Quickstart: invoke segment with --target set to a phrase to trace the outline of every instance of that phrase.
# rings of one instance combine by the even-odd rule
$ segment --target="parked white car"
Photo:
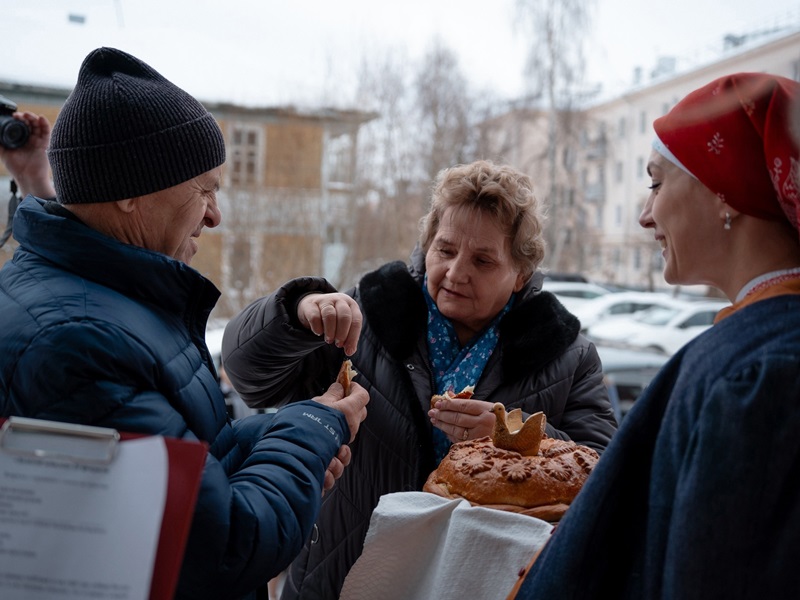
[[[685,301],[673,299],[669,306],[664,305],[654,306],[639,312],[629,317],[614,317],[603,320],[588,328],[587,336],[598,344],[633,347],[646,349],[662,353],[670,356],[692,339],[710,327],[717,313],[730,303],[723,301]]]
[[[210,326],[206,331],[205,341],[215,365],[218,370],[221,364],[221,352],[222,340],[225,329],[225,324]]]
[[[609,317],[620,316],[629,316],[655,305],[662,306],[670,306],[673,298],[667,294],[650,292],[625,291],[599,296],[576,307],[573,313],[581,321],[581,331],[585,333],[589,327]]]
[[[574,313],[579,307],[596,298],[612,293],[608,288],[592,283],[588,282],[558,281],[551,281],[545,280],[542,287],[543,290],[553,293],[569,311]]]

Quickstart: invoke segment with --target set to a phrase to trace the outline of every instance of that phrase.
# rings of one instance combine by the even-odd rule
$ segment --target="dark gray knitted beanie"
[[[104,47],[91,51],[81,66],[76,85],[63,107],[53,127],[48,154],[58,201],[64,204],[106,202],[141,196],[177,185],[223,164],[225,160],[224,140],[218,124],[202,104],[140,60],[120,50]]]

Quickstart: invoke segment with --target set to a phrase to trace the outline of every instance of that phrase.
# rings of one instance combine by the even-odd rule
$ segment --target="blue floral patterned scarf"
[[[427,291],[427,274],[423,283],[423,291],[428,307],[428,319],[427,344],[438,394],[444,394],[448,389],[458,393],[466,386],[476,384],[497,344],[499,336],[498,325],[500,320],[512,306],[516,294],[513,294],[503,309],[481,333],[476,335],[463,348],[460,344],[452,322],[441,314]],[[434,426],[433,433],[435,457],[437,465],[448,451],[451,443],[445,434]]]

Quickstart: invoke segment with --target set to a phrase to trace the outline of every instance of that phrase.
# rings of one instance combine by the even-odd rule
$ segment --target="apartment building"
[[[735,72],[767,72],[800,81],[800,28],[787,31],[764,33],[752,37],[726,38],[726,47],[716,60],[689,70],[678,72],[672,70],[671,61],[666,59],[656,70],[656,76],[648,82],[633,86],[628,92],[587,109],[587,137],[603,151],[594,161],[596,168],[587,170],[587,184],[595,187],[601,194],[593,204],[589,219],[601,233],[599,248],[586,268],[586,274],[595,279],[632,287],[655,288],[667,287],[661,275],[662,267],[660,249],[653,241],[652,232],[644,230],[638,225],[638,217],[649,193],[650,182],[646,168],[653,138],[652,121],[667,112],[686,94],[718,77]]]
[[[512,109],[484,124],[485,153],[515,165],[533,177],[537,192],[546,202],[550,213],[548,251],[544,267],[552,270],[579,272],[593,280],[625,287],[653,290],[668,289],[668,284],[663,280],[661,251],[652,234],[639,226],[638,217],[649,193],[650,180],[646,172],[653,136],[652,121],[667,112],[687,93],[725,74],[746,71],[766,72],[800,80],[800,25],[746,35],[725,37],[720,52],[703,63],[683,68],[673,57],[662,57],[648,74],[640,69],[633,73],[629,90],[610,97],[581,103],[581,107],[552,114],[548,111],[529,107]],[[704,287],[693,292],[706,293]]]

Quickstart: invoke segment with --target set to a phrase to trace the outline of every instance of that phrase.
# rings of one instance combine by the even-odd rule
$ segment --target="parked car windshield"
[[[680,312],[678,309],[658,306],[654,306],[641,312],[634,317],[637,321],[647,324],[660,326],[666,324]]]

